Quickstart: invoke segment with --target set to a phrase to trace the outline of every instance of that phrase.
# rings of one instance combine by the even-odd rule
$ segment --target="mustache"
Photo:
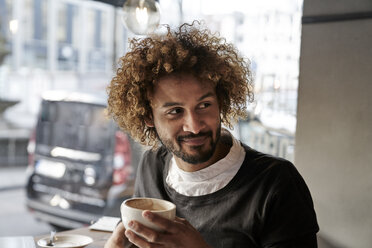
[[[186,139],[195,138],[210,136],[212,136],[212,131],[208,131],[206,132],[201,132],[197,134],[191,134],[179,136],[177,137],[177,141],[182,141]]]

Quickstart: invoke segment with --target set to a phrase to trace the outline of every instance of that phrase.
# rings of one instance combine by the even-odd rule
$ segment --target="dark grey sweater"
[[[213,247],[242,247],[246,248],[265,247],[317,248],[316,239],[316,234],[319,229],[310,193],[303,179],[294,166],[288,161],[260,153],[244,145],[246,153],[245,159],[240,169],[233,179],[223,188],[211,194],[192,197],[181,195],[167,185],[165,181],[167,174],[170,160],[172,156],[165,148],[161,147],[156,151],[146,151],[138,169],[135,190],[135,196],[150,197],[165,199],[175,203],[177,207],[177,216],[187,219],[202,235],[207,242]]]

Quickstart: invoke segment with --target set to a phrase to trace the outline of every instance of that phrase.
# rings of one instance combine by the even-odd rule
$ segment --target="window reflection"
[[[23,65],[28,66],[36,67],[46,69],[47,67],[47,30],[48,32],[47,23],[47,12],[48,4],[47,0],[24,0],[24,17],[22,21],[23,28],[22,29],[22,35],[24,35],[23,54]]]
[[[62,0],[23,0],[19,1],[7,0],[0,0],[0,30],[1,50],[9,50],[9,56],[4,56],[4,64],[8,64],[16,71],[22,68],[37,68],[54,71],[78,71],[82,73],[91,72],[107,72],[112,70],[112,56],[115,50],[113,40],[114,36],[112,28],[114,24],[114,10],[113,6],[92,1]],[[118,35],[118,41],[114,44],[126,45],[126,36]]]
[[[105,49],[107,46],[107,38],[104,31],[107,26],[107,12],[103,12],[102,10],[94,9],[89,9],[87,12],[86,26],[87,30],[86,36],[87,38],[87,53],[88,57],[87,64],[87,71],[100,71],[105,70],[106,58],[106,54]]]
[[[122,23],[122,19],[123,13],[121,10],[116,10],[116,18],[115,22],[116,22],[114,33],[115,31],[115,37],[116,45],[114,49],[115,62],[119,60],[121,56],[127,52],[127,44],[126,42],[129,38],[127,29],[125,27]]]
[[[58,25],[57,32],[58,54],[58,70],[76,70],[78,66],[78,52],[79,54],[78,45],[78,33],[81,32],[79,23],[78,22],[78,18],[79,10],[77,6],[69,3],[61,3],[58,7]]]
[[[12,7],[11,0],[0,0],[0,65],[3,63],[7,64],[9,60],[6,60],[6,55],[10,53],[11,49],[11,44],[10,40],[11,38],[11,34],[9,25],[12,20],[12,14],[11,14],[13,9]],[[2,87],[0,80],[0,92]]]

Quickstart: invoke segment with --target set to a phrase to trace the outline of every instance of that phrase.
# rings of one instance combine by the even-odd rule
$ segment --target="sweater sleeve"
[[[263,226],[263,230],[261,234],[261,244],[266,248],[289,248],[293,247],[302,248],[313,248],[317,247],[316,242],[316,234],[319,229],[310,192],[305,182],[294,166],[289,161],[275,168],[277,176],[274,180],[272,193],[269,198],[265,211],[266,212]]]
[[[165,191],[164,184],[163,175],[165,166],[167,153],[165,149],[160,148],[156,151],[150,150],[146,151],[143,156],[140,163],[138,168],[136,177],[134,193],[134,197],[147,197],[163,199],[168,199],[167,195]]]

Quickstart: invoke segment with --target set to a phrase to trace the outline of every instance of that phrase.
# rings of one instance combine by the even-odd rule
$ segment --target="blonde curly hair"
[[[200,22],[195,21],[191,24],[184,24],[174,31],[167,26],[167,33],[163,35],[154,35],[141,39],[134,38],[130,42],[130,51],[120,58],[120,66],[112,80],[107,88],[108,96],[108,113],[118,123],[119,127],[130,134],[132,138],[145,145],[154,146],[158,142],[155,128],[146,126],[145,118],[151,117],[152,111],[147,93],[151,93],[155,82],[160,78],[167,75],[177,73],[184,73],[191,74],[202,82],[208,80],[214,83],[220,108],[221,120],[224,125],[231,128],[234,122],[246,116],[246,107],[247,101],[253,101],[253,89],[252,76],[249,66],[249,61],[244,60],[238,53],[236,49],[224,39],[204,28]]]

